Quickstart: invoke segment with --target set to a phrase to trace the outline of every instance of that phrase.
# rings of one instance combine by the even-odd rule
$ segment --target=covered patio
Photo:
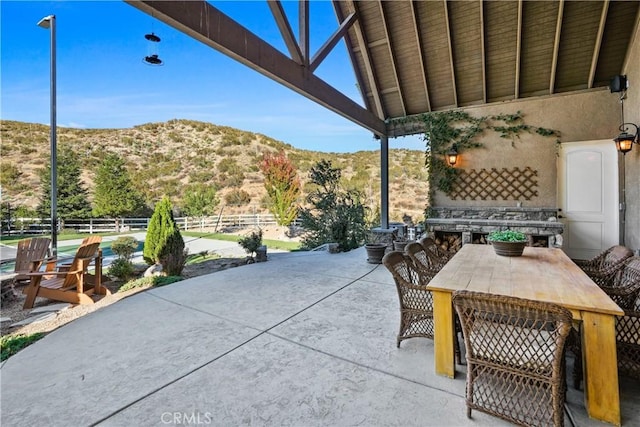
[[[405,341],[398,350],[395,339],[399,322],[398,299],[391,274],[381,265],[367,264],[364,248],[342,253],[317,252],[270,254],[269,261],[218,272],[140,293],[72,322],[7,360],[2,366],[2,425],[208,425],[351,425],[384,426],[392,425],[477,426],[510,425],[493,417],[474,411],[472,420],[467,420],[464,399],[465,365],[457,365],[455,380],[435,375],[433,340],[417,338]],[[620,378],[622,425],[640,425],[640,383]],[[584,406],[584,392],[568,385],[567,404],[577,426],[607,425],[588,418]]]
[[[463,174],[481,174],[484,170],[505,169],[512,181],[514,169],[528,168],[540,178],[534,196],[523,201],[527,209],[563,208],[558,218],[566,226],[565,247],[577,249],[590,239],[589,256],[618,243],[640,251],[640,146],[623,157],[612,148],[622,121],[640,125],[640,5],[634,1],[409,1],[333,1],[337,28],[314,53],[309,46],[315,26],[312,1],[297,1],[297,16],[289,16],[280,1],[267,1],[270,13],[262,13],[263,17],[276,23],[286,49],[278,50],[216,7],[216,1],[147,1],[125,0],[128,4],[228,56],[372,132],[380,141],[380,208],[382,229],[388,228],[390,215],[388,149],[393,138],[427,131],[422,115],[457,110],[476,117],[521,114],[527,125],[558,131],[559,140],[526,134],[511,146],[494,133],[485,133],[477,139],[483,149],[465,152],[456,166]],[[606,175],[597,185],[609,179],[604,192],[612,194],[612,199],[592,201],[607,210],[603,233],[594,232],[571,213],[584,211],[586,206],[565,206],[563,200],[584,202],[584,195],[569,197],[562,192],[564,150],[577,148],[584,154],[595,145],[603,152]],[[345,47],[351,63],[345,66],[345,72],[352,71],[362,99],[352,99],[318,76],[317,69],[339,44]],[[429,208],[490,207],[494,211],[522,204],[523,198],[515,193],[475,200],[469,194],[456,196],[436,190]],[[626,76],[626,83],[611,94],[610,83],[614,76]],[[576,170],[595,169],[580,164]],[[624,129],[635,133],[636,129],[629,125]]]
[[[231,269],[141,293],[69,324],[17,354],[2,365],[2,423],[8,425],[158,425],[170,424],[257,425],[387,425],[482,426],[509,425],[497,419],[474,411],[473,420],[466,419],[464,365],[457,365],[455,380],[435,375],[433,340],[415,338],[395,347],[399,318],[398,299],[391,274],[383,266],[367,264],[364,248],[341,254],[318,252],[270,255],[269,262]],[[315,56],[309,52],[309,2],[300,2],[300,37],[296,37],[278,1],[268,3],[289,49],[289,56],[275,50],[205,1],[126,1],[133,6],[249,66],[368,129],[381,140],[381,226],[389,228],[388,181],[388,139],[425,130],[414,126],[398,126],[398,122],[427,112],[461,109],[476,114],[513,114],[520,110],[532,125],[560,130],[563,142],[581,144],[612,139],[619,132],[619,98],[606,87],[611,74],[626,74],[630,83],[625,109],[628,122],[640,122],[640,8],[636,2],[557,2],[549,9],[536,2],[334,2],[340,28]],[[539,193],[526,209],[558,208],[556,144],[541,143],[532,136],[513,153],[486,137],[486,150],[459,167],[470,170],[505,164],[516,167],[533,165],[542,177]],[[640,146],[628,154],[615,156],[616,177],[620,176],[620,207],[628,210],[619,219],[619,240],[636,251],[640,248]],[[365,106],[358,105],[314,75],[315,68],[343,37],[347,45]],[[640,384],[620,376],[621,425],[640,425]],[[589,419],[584,406],[584,392],[568,386],[567,405],[576,426],[605,425]],[[470,204],[439,192],[434,199],[438,207],[457,208]],[[503,208],[520,202],[513,198],[501,202],[482,200],[475,206]],[[508,50],[490,41],[511,40]]]

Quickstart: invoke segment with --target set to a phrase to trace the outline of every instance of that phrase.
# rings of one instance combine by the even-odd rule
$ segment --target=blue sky
[[[145,123],[181,119],[197,120],[264,134],[302,149],[330,152],[350,152],[379,149],[379,143],[370,132],[155,19],[122,1],[0,1],[1,32],[0,72],[1,96],[0,115],[2,119],[49,124],[49,31],[36,26],[40,19],[51,14],[57,15],[57,126],[85,128],[125,128]],[[281,51],[287,51],[265,1],[210,1],[213,5]],[[317,70],[317,75],[363,105],[345,48],[341,42]],[[311,49],[314,53],[338,26],[330,1],[315,1],[310,4],[311,22]],[[150,32],[159,35],[158,53],[165,63],[161,68],[144,65],[141,58],[153,52],[143,35]],[[416,136],[389,140],[391,148],[424,149],[424,143]],[[283,1],[293,29],[297,34],[297,1]]]

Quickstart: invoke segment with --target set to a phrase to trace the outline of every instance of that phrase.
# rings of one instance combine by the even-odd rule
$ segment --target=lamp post
[[[51,223],[51,242],[52,256],[57,256],[57,152],[56,129],[56,32],[55,15],[50,15],[43,18],[38,22],[38,26],[50,30],[50,135],[51,191],[51,213],[50,217]]]

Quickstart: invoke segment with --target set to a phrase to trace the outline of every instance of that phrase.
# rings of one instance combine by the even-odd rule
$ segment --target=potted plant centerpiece
[[[488,242],[493,246],[494,250],[497,255],[508,256],[514,257],[515,256],[521,256],[528,241],[527,236],[521,232],[510,230],[506,230],[502,231],[498,231],[490,233],[487,238]]]

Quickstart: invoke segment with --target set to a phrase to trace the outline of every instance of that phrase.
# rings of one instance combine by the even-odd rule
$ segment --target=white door
[[[614,144],[611,140],[561,144],[558,172],[558,195],[561,220],[564,224],[563,249],[572,259],[590,259],[609,247],[619,244],[619,205],[618,182],[618,154]]]

